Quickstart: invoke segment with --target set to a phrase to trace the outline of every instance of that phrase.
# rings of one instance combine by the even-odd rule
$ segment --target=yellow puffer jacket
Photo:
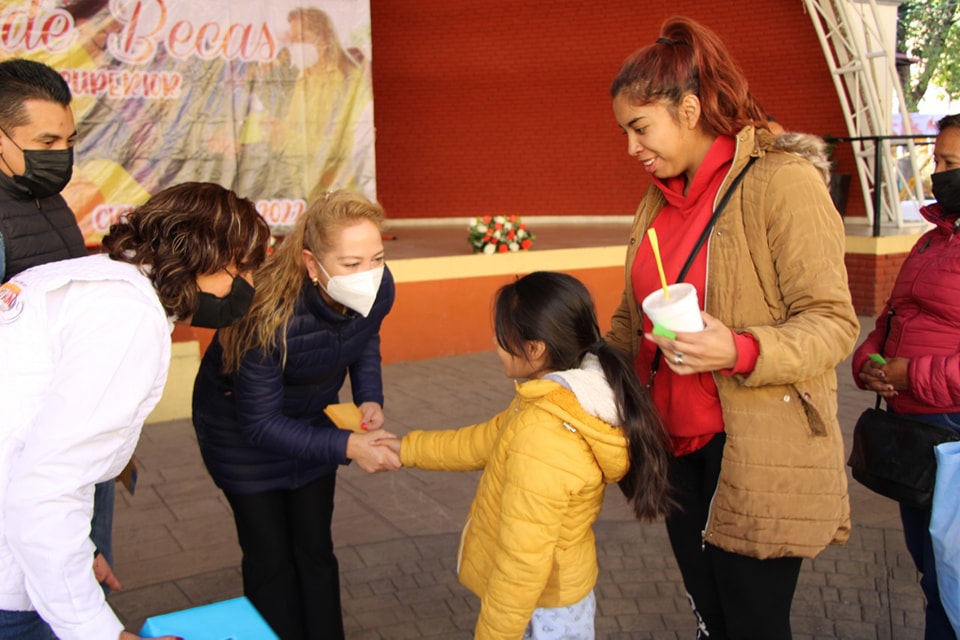
[[[515,397],[508,409],[485,423],[448,431],[413,431],[402,440],[401,458],[404,465],[426,469],[462,471],[484,469],[461,537],[458,568],[460,582],[481,598],[481,609],[474,636],[479,639],[520,640],[535,608],[568,606],[581,600],[593,589],[598,573],[592,525],[597,518],[603,501],[605,484],[621,480],[629,466],[624,431],[588,413],[577,399],[591,400],[553,380],[541,379],[518,384]]]

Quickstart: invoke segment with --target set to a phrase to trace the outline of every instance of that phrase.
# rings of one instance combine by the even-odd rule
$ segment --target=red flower
[[[516,222],[517,218],[517,216],[516,215],[512,215],[508,218],[511,223],[512,223]]]
[[[492,221],[492,217],[490,216],[485,216],[481,219],[484,224],[488,224]]]
[[[497,249],[497,251],[501,253],[506,252],[509,250],[508,246],[505,244],[500,244]]]
[[[521,240],[520,247],[523,251],[529,249],[532,244],[532,242],[530,239],[526,239],[522,241]]]
[[[514,240],[515,236],[515,232],[512,230],[510,230],[507,235],[507,239],[510,241]]]
[[[502,229],[503,225],[502,223],[496,223],[494,226],[495,229],[498,230]]]

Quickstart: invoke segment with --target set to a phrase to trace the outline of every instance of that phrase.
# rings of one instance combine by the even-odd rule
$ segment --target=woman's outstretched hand
[[[394,435],[381,429],[362,434],[352,433],[348,438],[346,455],[368,473],[374,473],[382,471],[400,469],[401,465],[398,453],[393,450],[388,446],[379,446],[378,441],[397,439]]]

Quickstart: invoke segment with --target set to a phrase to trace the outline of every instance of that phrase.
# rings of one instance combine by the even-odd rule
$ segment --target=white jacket
[[[143,422],[161,396],[170,361],[170,323],[149,279],[134,266],[97,255],[37,266],[18,275],[10,282],[21,290],[14,300],[15,288],[0,289],[0,521],[0,610],[36,610],[61,640],[117,640],[123,627],[108,605],[92,571],[94,548],[89,538],[94,484],[117,476],[132,456]]]

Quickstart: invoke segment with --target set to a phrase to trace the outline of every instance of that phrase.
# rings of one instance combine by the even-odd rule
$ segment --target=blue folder
[[[259,613],[244,596],[233,599],[148,618],[145,622],[139,635],[145,638],[155,638],[168,635],[178,636],[188,640],[280,640]]]

